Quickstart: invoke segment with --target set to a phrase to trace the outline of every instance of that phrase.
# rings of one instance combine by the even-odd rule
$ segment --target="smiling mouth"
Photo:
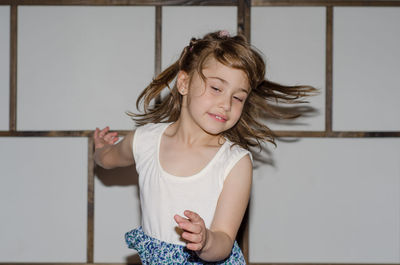
[[[209,115],[215,119],[221,122],[226,122],[227,120],[225,117],[213,114],[210,113]]]

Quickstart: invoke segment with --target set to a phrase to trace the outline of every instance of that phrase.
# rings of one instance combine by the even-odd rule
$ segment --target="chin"
[[[207,126],[207,125],[205,126],[201,126],[201,129],[206,133],[210,135],[214,135],[215,136],[220,135],[223,131],[224,133],[224,130],[220,128],[216,128],[211,126]]]
[[[203,130],[209,134],[211,135],[215,135],[215,136],[219,135],[228,130],[231,128],[232,128],[232,126],[230,127],[219,128],[208,126],[209,127],[204,127]]]

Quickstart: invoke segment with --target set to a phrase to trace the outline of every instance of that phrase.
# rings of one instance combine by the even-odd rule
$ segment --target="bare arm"
[[[176,215],[175,219],[178,224],[184,231],[182,237],[189,241],[187,248],[195,251],[202,260],[209,261],[217,261],[222,260],[229,256],[232,249],[235,238],[245,212],[249,200],[252,180],[252,164],[248,155],[240,160],[233,168],[224,183],[223,189],[219,198],[215,214],[210,229],[206,229],[202,218],[196,213],[189,211],[185,211],[185,215],[188,219]]]
[[[132,151],[132,147],[134,132],[131,132],[126,135],[123,140],[116,144],[118,137],[117,132],[109,132],[109,127],[107,127],[102,130],[96,129],[94,133],[95,150],[94,157],[95,162],[102,167],[108,169],[127,166],[134,164],[134,160]]]

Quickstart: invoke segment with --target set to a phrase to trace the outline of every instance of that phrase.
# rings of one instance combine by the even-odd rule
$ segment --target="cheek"
[[[199,97],[203,96],[206,92],[206,87],[204,83],[197,84],[196,82],[196,84],[192,84],[189,88],[189,94],[193,97]]]
[[[206,92],[203,88],[195,87],[191,87],[187,95],[187,101],[188,105],[191,104],[200,104],[197,102],[203,101],[206,96],[207,93]]]
[[[243,105],[241,104],[237,104],[237,106],[234,106],[232,109],[232,114],[234,115],[235,119],[239,120],[242,114],[243,109]]]
[[[195,95],[191,95],[187,97],[187,106],[189,110],[192,114],[201,112],[208,107],[207,102],[207,100],[204,100],[204,97],[194,96]]]
[[[243,110],[244,104],[241,102],[234,102],[233,104],[233,108],[235,111],[236,112],[237,112],[241,113]]]

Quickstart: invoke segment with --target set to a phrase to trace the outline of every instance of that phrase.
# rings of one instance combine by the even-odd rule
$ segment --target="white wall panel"
[[[10,77],[9,73],[10,63],[10,54],[9,50],[10,46],[10,6],[0,6],[0,130],[9,130],[9,89],[10,91],[9,83]]]
[[[0,163],[1,167],[0,182],[0,203],[1,215],[0,238],[0,262],[86,262],[87,193],[87,139],[83,138],[0,138]]]
[[[138,190],[136,173],[133,167],[113,170],[102,170],[97,174],[95,184],[95,207],[94,262],[133,263],[136,251],[127,247],[124,237],[125,233],[139,226],[141,218],[140,211],[139,192]]]
[[[267,121],[267,125],[276,130],[324,130],[325,114],[325,42],[326,12],[324,7],[253,7],[251,10],[251,42],[255,46],[265,55],[267,66],[266,76],[269,80],[286,85],[311,85],[319,89],[321,93],[317,96],[310,98],[310,104],[304,104],[301,106],[312,107],[317,110],[312,113],[307,113],[302,117],[290,122],[274,120]]]
[[[264,164],[255,170],[250,215],[250,262],[347,263],[400,263],[400,139],[393,138],[375,139],[355,139],[309,138],[293,142],[278,142],[278,148],[272,151],[274,166]]]
[[[236,35],[237,21],[237,7],[163,7],[163,17],[162,46],[162,64],[164,69],[174,62],[179,58],[180,54],[185,46],[189,45],[191,37],[200,38],[202,37],[207,33],[219,30],[228,30],[232,35]]]
[[[400,7],[334,7],[334,54],[333,77],[333,130],[356,130],[381,131],[400,130],[400,105],[398,101],[400,94],[400,87],[398,79],[400,71],[400,26]]]
[[[135,111],[135,104],[137,97],[154,75],[154,7],[115,7],[55,6],[21,6],[18,11],[18,130],[65,130],[92,129],[98,126],[110,125],[114,129],[130,129],[134,126],[124,112],[128,110]]]

